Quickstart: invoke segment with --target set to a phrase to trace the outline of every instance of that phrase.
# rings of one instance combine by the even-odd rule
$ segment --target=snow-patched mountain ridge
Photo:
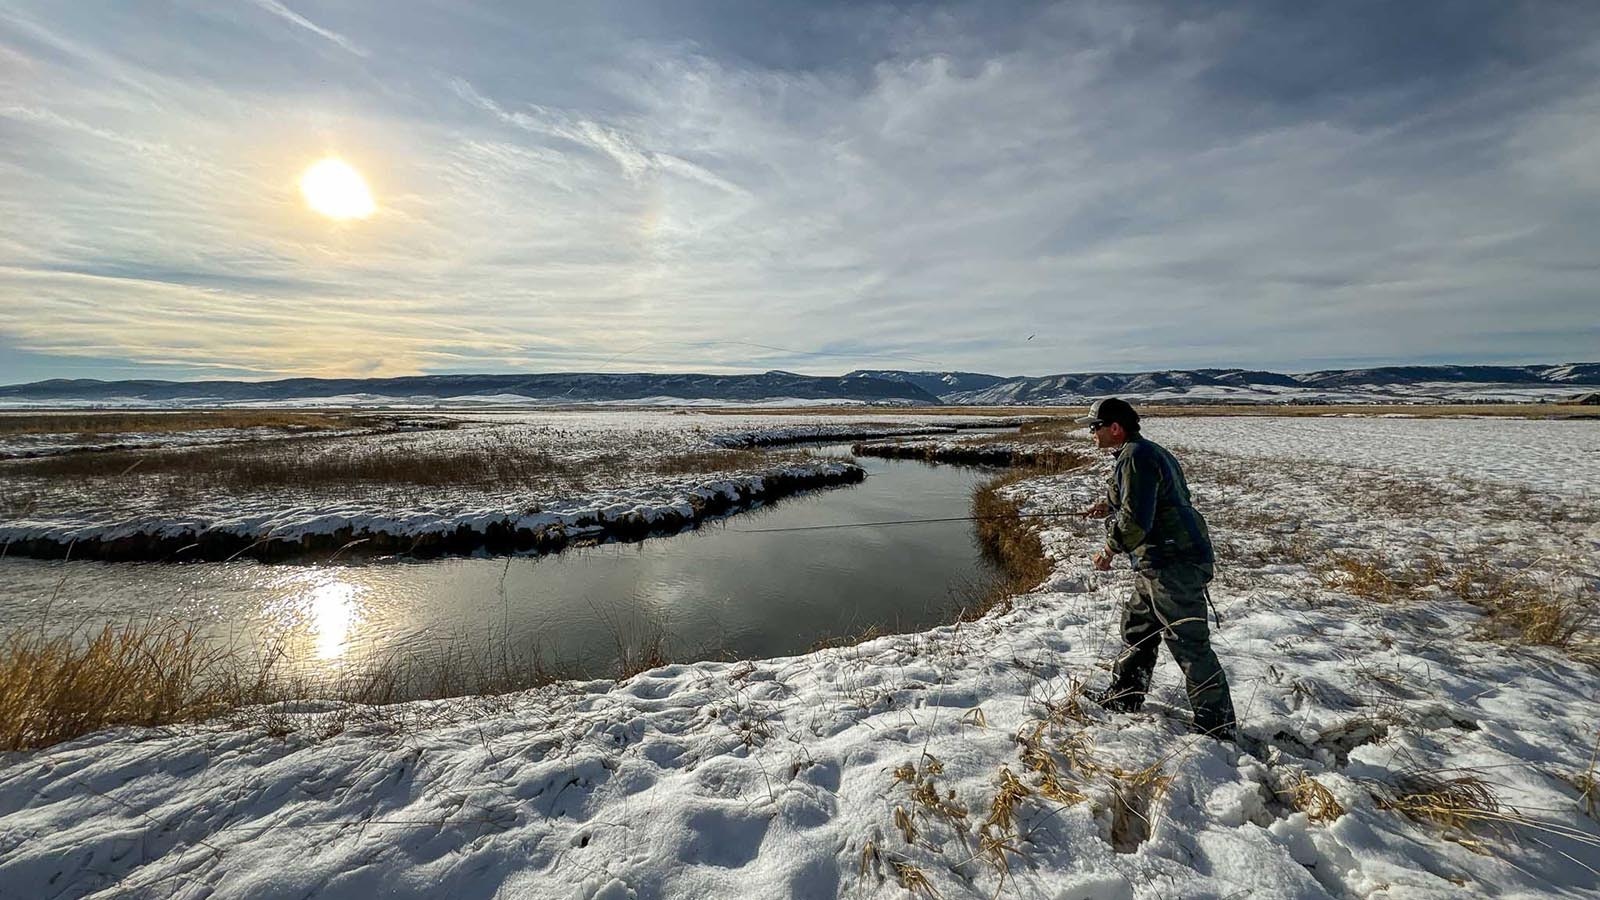
[[[1569,400],[1600,384],[1600,362],[1518,366],[1403,366],[1317,371],[1295,374],[1235,368],[1213,368],[1126,373],[1100,372],[1010,377],[959,371],[856,370],[843,376],[810,376],[775,370],[757,374],[560,373],[493,375],[471,374],[358,379],[298,378],[263,382],[58,379],[0,387],[0,407],[59,406],[172,406],[286,405],[334,406],[435,405],[453,406],[618,404],[656,406],[710,404],[751,405],[853,403],[908,405],[1075,405],[1108,395],[1171,403],[1381,403]]]
[[[1208,369],[1121,373],[1082,373],[1005,379],[986,388],[940,393],[943,403],[962,405],[1042,405],[1075,404],[1108,395],[1169,402],[1291,403],[1296,402],[1440,402],[1564,400],[1574,396],[1578,385],[1600,384],[1600,363],[1571,363],[1558,365],[1503,366],[1400,366],[1287,374],[1245,369]]]

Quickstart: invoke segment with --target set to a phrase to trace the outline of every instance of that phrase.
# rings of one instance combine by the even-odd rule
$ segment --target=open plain
[[[1021,434],[961,434],[939,418],[542,412],[507,414],[491,425],[332,435],[304,457],[312,467],[350,439],[415,456],[420,448],[532,450],[560,465],[525,481],[331,485],[171,487],[183,474],[156,466],[158,490],[96,491],[100,506],[82,505],[65,481],[26,476],[35,504],[3,529],[126,527],[124,513],[167,522],[284,520],[318,528],[336,502],[350,521],[394,527],[399,507],[457,523],[484,510],[592,510],[596,523],[625,511],[667,507],[706,484],[801,466],[850,464],[753,446],[806,439],[918,442],[928,458],[981,446],[1078,454],[1083,464],[1009,473],[996,493],[1015,515],[999,536],[1034,540],[1042,577],[945,624],[776,658],[652,660],[627,678],[542,680],[532,688],[380,706],[311,694],[143,727],[124,723],[8,754],[0,771],[0,881],[21,896],[534,896],[692,898],[741,892],[754,896],[1004,896],[1065,898],[1269,895],[1291,897],[1589,896],[1600,868],[1595,752],[1600,738],[1600,571],[1600,422],[1464,418],[1294,417],[1151,417],[1145,434],[1178,451],[1219,546],[1215,638],[1238,700],[1244,735],[1236,745],[1188,734],[1180,678],[1165,657],[1145,713],[1110,715],[1082,698],[1120,650],[1115,624],[1128,573],[1090,570],[1099,525],[1073,515],[1099,492],[1106,467],[1075,431],[1051,420],[967,420],[966,425],[1024,425]]]

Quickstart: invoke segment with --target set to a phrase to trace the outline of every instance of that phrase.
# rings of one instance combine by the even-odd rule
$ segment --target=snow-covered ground
[[[1600,824],[1579,789],[1600,735],[1600,671],[1557,650],[1497,641],[1480,609],[1454,596],[1445,575],[1410,583],[1407,596],[1378,602],[1355,596],[1327,560],[1382,557],[1391,566],[1505,569],[1554,596],[1594,604],[1600,532],[1593,505],[1574,504],[1571,490],[1600,486],[1600,457],[1561,449],[1600,436],[1600,423],[1507,431],[1524,454],[1561,463],[1555,484],[1435,420],[1397,420],[1389,437],[1435,460],[1346,437],[1349,419],[1251,421],[1243,434],[1230,419],[1150,422],[1151,438],[1194,448],[1184,457],[1225,559],[1212,592],[1221,618],[1215,636],[1253,752],[1186,733],[1181,680],[1165,653],[1147,713],[1114,716],[1075,700],[1078,685],[1104,685],[1128,573],[1090,570],[1098,525],[1066,515],[1042,532],[1055,574],[1008,610],[968,623],[781,659],[667,665],[623,682],[566,683],[518,695],[369,709],[310,705],[197,728],[111,731],[5,761],[0,771],[0,891],[21,897],[542,897],[577,898],[833,897],[1260,898],[1595,897],[1600,880]],[[1408,789],[1464,776],[1479,778],[1501,805],[1501,818],[1464,832],[1403,814]],[[1011,488],[1029,513],[1077,510],[1100,490],[1101,470],[1020,483]]]
[[[948,416],[877,416],[859,421],[804,415],[711,415],[647,411],[622,412],[510,412],[445,416],[461,426],[451,430],[426,429],[306,437],[289,444],[254,444],[263,453],[276,453],[305,467],[358,454],[447,459],[453,455],[525,460],[526,478],[483,484],[425,485],[356,481],[346,484],[267,485],[253,491],[203,478],[135,473],[112,481],[26,478],[21,470],[0,468],[0,489],[28,500],[22,511],[9,514],[0,505],[0,543],[45,540],[60,543],[121,539],[134,535],[197,539],[210,532],[251,539],[299,540],[302,536],[341,533],[411,536],[499,527],[537,529],[606,517],[641,516],[647,521],[682,510],[691,501],[755,484],[763,475],[834,471],[837,462],[800,466],[776,460],[747,471],[731,471],[707,463],[705,470],[664,477],[651,471],[660,459],[754,445],[903,434],[954,433],[956,427],[998,426],[1012,420]],[[218,431],[147,435],[151,447],[193,447],[226,437]],[[252,434],[227,440],[239,444]]]
[[[1299,387],[1252,385],[1247,387],[1203,386],[1121,394],[1127,399],[1153,403],[1176,402],[1245,403],[1414,404],[1464,403],[1566,403],[1583,391],[1581,387],[1556,383],[1543,385],[1462,383],[1456,382],[1418,382],[1398,385],[1360,385],[1343,388]],[[1074,396],[1061,399],[1065,402],[1091,402],[1095,396]]]
[[[1241,417],[1159,418],[1146,423],[1146,432],[1163,444],[1218,451],[1261,459],[1313,458],[1362,467],[1430,476],[1449,473],[1481,480],[1520,485],[1548,494],[1600,499],[1600,422],[1589,420],[1552,421],[1478,418],[1443,418],[1424,421],[1393,417],[1347,416],[1313,417]]]

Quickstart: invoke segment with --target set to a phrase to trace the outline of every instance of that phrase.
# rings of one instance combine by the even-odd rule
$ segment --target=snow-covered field
[[[291,540],[345,532],[409,537],[496,526],[532,529],[572,525],[602,517],[642,516],[646,521],[681,512],[692,500],[747,488],[764,475],[831,472],[838,463],[793,464],[777,461],[745,471],[707,464],[702,471],[674,472],[668,477],[652,470],[660,461],[697,453],[710,462],[719,450],[757,445],[903,434],[953,433],[957,427],[996,426],[1010,420],[977,417],[879,416],[859,421],[800,415],[724,415],[639,411],[635,412],[515,412],[441,416],[461,423],[453,430],[427,429],[303,438],[290,444],[261,442],[257,429],[238,429],[230,444],[255,439],[258,450],[309,468],[353,455],[447,459],[453,455],[550,462],[516,467],[528,470],[526,477],[479,484],[350,483],[268,484],[251,490],[198,477],[159,475],[132,466],[132,476],[103,479],[28,478],[18,469],[0,468],[0,487],[13,498],[27,498],[15,513],[0,505],[0,542],[117,540],[136,535],[195,540],[214,533],[237,538]],[[220,432],[143,435],[148,447],[181,448],[222,441]],[[28,436],[41,446],[49,436]]]
[[[195,728],[111,731],[5,761],[0,769],[0,894],[23,897],[486,897],[630,898],[779,897],[1314,898],[1595,897],[1600,880],[1593,755],[1600,736],[1600,670],[1559,650],[1493,639],[1498,624],[1455,594],[1453,572],[1503,570],[1553,597],[1595,604],[1600,528],[1590,497],[1600,484],[1599,423],[1484,423],[1482,433],[1448,420],[1153,420],[1151,438],[1192,448],[1184,457],[1225,559],[1212,592],[1221,618],[1215,636],[1253,754],[1186,732],[1181,680],[1165,653],[1147,713],[1115,716],[1075,700],[1079,685],[1104,685],[1128,573],[1090,570],[1098,525],[1064,516],[1042,532],[1055,574],[1011,609],[976,621],[783,659],[667,665],[622,682],[567,683],[513,696],[362,709],[327,704]],[[1501,810],[1466,830],[1406,815],[1421,787],[1488,790]],[[1055,476],[1010,487],[1030,513],[1080,509],[1100,488],[1099,471]],[[1380,559],[1394,569],[1432,572],[1389,599],[1362,599],[1329,559]]]
[[[1213,450],[1265,460],[1311,458],[1376,469],[1417,474],[1428,478],[1447,473],[1496,483],[1519,484],[1546,494],[1600,499],[1600,422],[1589,420],[1552,421],[1476,418],[1443,418],[1424,421],[1398,417],[1345,414],[1326,417],[1228,417],[1164,418],[1148,423],[1148,432],[1167,445]]]

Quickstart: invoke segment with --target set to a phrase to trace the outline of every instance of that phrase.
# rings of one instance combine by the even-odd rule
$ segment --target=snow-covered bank
[[[476,551],[548,551],[576,540],[638,537],[675,531],[706,518],[805,489],[849,483],[863,477],[859,469],[831,462],[735,460],[734,448],[915,433],[952,433],[958,427],[906,416],[845,423],[813,416],[513,412],[433,417],[433,422],[459,426],[448,429],[392,426],[379,434],[306,436],[293,442],[255,440],[239,451],[284,475],[284,484],[252,478],[229,480],[119,461],[121,472],[75,477],[32,476],[24,460],[0,465],[0,543],[10,555],[84,559],[129,560],[228,559],[239,553],[267,560],[337,550],[355,540],[363,552],[403,552],[421,556]],[[324,466],[342,470],[352,458],[436,460],[439,466],[464,469],[460,482],[437,480],[426,470],[420,483],[352,478],[345,481],[299,480],[298,472]],[[197,451],[218,433],[151,434],[146,452]],[[479,469],[498,460],[515,476],[497,480]],[[996,426],[1006,421],[976,416],[960,427]]]
[[[1516,419],[1438,419],[1425,421],[1369,416],[1332,417],[1252,417],[1162,418],[1149,425],[1166,445],[1218,451],[1265,460],[1305,457],[1375,469],[1414,473],[1428,478],[1441,471],[1487,481],[1521,484],[1542,492],[1600,497],[1600,420],[1543,421]]]
[[[823,441],[837,442],[931,435],[953,435],[965,430],[1014,427],[1028,421],[1031,417],[1013,417],[991,418],[970,417],[960,420],[947,416],[941,424],[838,423],[834,422],[799,424],[786,427],[768,426],[718,435],[713,439],[723,446],[738,447],[772,446]]]
[[[23,896],[704,898],[709,897],[900,897],[924,882],[941,897],[1092,898],[1594,896],[1600,827],[1581,797],[1600,723],[1600,673],[1559,650],[1495,640],[1490,619],[1438,579],[1385,602],[1363,599],[1324,567],[1328,555],[1382,553],[1396,566],[1431,556],[1447,567],[1482,562],[1592,604],[1600,532],[1562,493],[1492,485],[1493,461],[1469,455],[1454,462],[1471,480],[1316,461],[1343,422],[1331,421],[1276,458],[1196,452],[1186,456],[1197,497],[1226,549],[1214,595],[1222,617],[1216,640],[1256,756],[1188,733],[1180,677],[1164,656],[1149,713],[1112,716],[1076,699],[1079,685],[1104,685],[1128,573],[1089,570],[1094,524],[1063,516],[1041,535],[1055,563],[1053,577],[1004,615],[785,659],[669,665],[621,682],[568,683],[517,695],[371,709],[325,706],[279,710],[272,723],[108,732],[6,761],[0,771],[0,890]],[[1395,808],[1429,778],[1479,777],[1502,805],[1503,820],[1458,832]],[[1009,489],[1034,513],[1076,510],[1100,488],[1097,471],[1024,482]],[[1600,460],[1564,472],[1575,483],[1593,483]],[[1432,423],[1411,422],[1413,441],[1437,442]],[[1519,437],[1532,453],[1548,450],[1533,431]]]
[[[207,520],[152,517],[107,524],[88,522],[0,527],[0,540],[14,556],[114,560],[225,560],[243,556],[263,560],[299,557],[360,545],[361,551],[422,557],[475,552],[553,552],[575,542],[642,539],[651,535],[675,533],[709,518],[765,503],[800,491],[858,482],[865,476],[861,467],[841,461],[817,461],[711,478],[683,478],[633,484],[624,491],[594,494],[522,508],[433,507],[422,510],[397,510],[350,507],[335,510],[324,506],[293,507]]]
[[[926,440],[880,441],[857,443],[852,446],[853,454],[894,459],[911,459],[952,464],[1059,468],[1074,465],[1087,460],[1088,444],[1080,440],[1063,440],[1055,442],[1015,442],[974,439],[963,440]]]

